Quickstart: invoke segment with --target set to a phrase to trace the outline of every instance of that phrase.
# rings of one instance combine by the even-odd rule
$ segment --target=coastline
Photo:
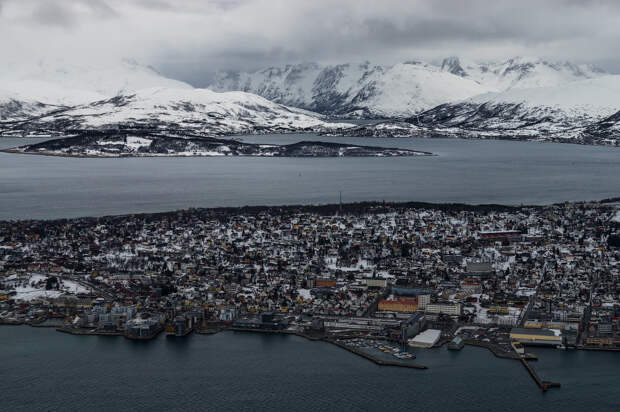
[[[49,219],[20,219],[0,220],[0,222],[15,222],[40,221],[50,222],[59,221],[82,220],[113,219],[129,217],[152,217],[174,215],[180,213],[187,213],[194,212],[225,216],[240,214],[256,215],[265,212],[276,212],[284,214],[299,213],[316,213],[320,215],[331,214],[336,212],[349,213],[363,213],[376,214],[393,212],[401,210],[429,209],[447,211],[451,210],[484,212],[491,211],[501,211],[505,212],[526,209],[541,209],[545,207],[556,206],[566,203],[580,204],[589,203],[611,204],[620,202],[620,196],[602,199],[559,202],[540,205],[517,204],[508,204],[442,203],[411,201],[367,201],[339,203],[297,204],[275,205],[247,205],[236,207],[227,206],[207,207],[194,207],[156,212],[144,212],[106,215],[98,216],[94,215]]]

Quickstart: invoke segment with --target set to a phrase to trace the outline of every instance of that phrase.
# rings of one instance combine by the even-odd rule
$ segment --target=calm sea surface
[[[495,358],[487,349],[466,347],[458,353],[444,349],[416,350],[418,363],[428,366],[429,370],[418,370],[382,367],[327,343],[311,342],[299,337],[226,332],[215,335],[192,335],[179,340],[164,337],[148,342],[137,342],[118,337],[87,337],[62,334],[50,329],[0,326],[0,390],[3,410],[209,410],[226,411],[253,410],[326,411],[336,410],[515,411],[620,411],[619,353],[611,353],[541,349],[535,351],[541,359],[533,365],[544,379],[560,381],[563,387],[542,393],[519,362]]]
[[[620,195],[620,148],[543,143],[442,139],[329,138],[306,134],[289,135],[241,136],[246,141],[273,143],[291,143],[303,140],[319,140],[407,148],[433,152],[436,157],[394,158],[167,158],[81,159],[0,153],[0,219],[52,218],[162,211],[193,207],[331,203],[338,203],[340,190],[345,202],[369,200],[525,204],[540,204],[570,200],[594,200]],[[34,141],[30,139],[1,138],[0,147],[12,147]]]

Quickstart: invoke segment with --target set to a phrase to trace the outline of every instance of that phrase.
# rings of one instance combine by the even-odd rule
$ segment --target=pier
[[[467,345],[480,347],[488,349],[493,355],[499,358],[512,359],[518,360],[521,357],[515,352],[507,352],[499,350],[497,347],[488,343],[472,340],[464,340],[464,343]]]
[[[519,360],[527,370],[539,388],[544,392],[551,388],[557,388],[561,387],[561,383],[542,380],[537,373],[534,368],[530,365],[528,361],[533,361],[538,359],[536,355],[530,354],[519,355],[517,352],[506,352],[498,350],[495,346],[488,343],[469,340],[465,340],[465,344],[473,346],[482,347],[486,348],[493,353],[495,357],[501,358]]]
[[[526,359],[522,358],[520,360],[531,376],[542,391],[544,392],[551,388],[557,388],[561,387],[561,383],[555,382],[545,381],[540,378],[532,366],[528,362]]]
[[[339,342],[332,340],[324,340],[339,347],[373,362],[374,363],[381,366],[387,366],[402,367],[416,369],[428,369],[427,366],[410,363],[390,361],[379,359],[369,354],[357,349],[348,346]]]
[[[121,331],[100,331],[93,329],[82,329],[63,327],[59,327],[61,328],[56,328],[56,331],[64,333],[73,335],[88,336],[122,336],[125,334]]]

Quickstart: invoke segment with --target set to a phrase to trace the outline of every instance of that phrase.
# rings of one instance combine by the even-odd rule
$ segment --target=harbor
[[[216,329],[196,329],[197,334],[211,335],[225,331],[298,336],[313,341],[322,341],[336,346],[381,366],[389,366],[425,370],[427,366],[412,362],[418,356],[393,344],[376,338],[353,335],[349,337],[331,337],[305,334],[294,330],[278,330],[231,327],[223,327]],[[459,350],[468,345],[485,348],[489,350],[495,357],[520,361],[536,384],[544,392],[551,388],[561,388],[561,383],[542,380],[528,361],[537,360],[538,356],[528,353],[521,355],[514,352],[503,353],[492,345],[471,341],[459,340],[455,343],[451,342],[446,346],[448,350]],[[157,328],[151,335],[130,335],[122,333],[108,333],[95,330],[80,330],[69,328],[58,328],[57,331],[74,335],[89,336],[124,336],[129,339],[140,340],[154,340],[164,328]],[[166,336],[185,337],[191,333],[193,329],[177,336],[171,329],[167,331]],[[445,345],[441,344],[432,349],[425,350],[437,350]]]
[[[155,339],[144,343],[101,336],[76,336],[58,333],[52,329],[18,326],[0,335],[0,344],[8,348],[3,366],[11,370],[16,379],[37,375],[34,385],[40,390],[30,394],[30,409],[61,409],[68,398],[76,408],[89,408],[81,396],[88,393],[94,402],[107,408],[121,408],[136,405],[150,405],[153,398],[132,386],[146,375],[155,376],[154,383],[161,385],[156,401],[160,407],[192,409],[196,402],[208,402],[214,408],[225,410],[236,407],[241,410],[246,399],[260,399],[261,404],[279,402],[280,407],[289,407],[307,411],[323,407],[358,410],[381,406],[375,399],[389,399],[389,406],[397,411],[413,406],[430,408],[451,407],[469,411],[480,405],[478,399],[484,392],[484,406],[492,409],[517,410],[504,407],[507,392],[522,399],[519,406],[534,411],[581,408],[595,399],[602,403],[601,411],[613,410],[617,402],[616,393],[615,354],[606,352],[541,350],[535,368],[542,378],[562,377],[562,389],[542,392],[520,362],[493,357],[487,349],[467,345],[458,353],[445,348],[415,349],[416,362],[429,368],[424,370],[379,365],[333,344],[313,341],[290,334],[257,333],[227,331],[207,336],[191,334],[181,339],[168,339],[162,333]],[[0,385],[5,397],[5,407],[14,411],[16,399],[33,386],[10,385],[4,380]],[[277,390],[265,392],[264,386],[274,375],[279,377]],[[368,395],[361,399],[353,397],[347,389],[352,385]],[[65,384],[48,391],[55,379],[62,379]],[[331,392],[323,396],[312,396],[328,386]],[[194,393],[190,399],[175,396],[182,392]],[[459,402],[450,402],[444,394],[450,392]],[[101,385],[114,391],[115,397],[110,397]],[[403,392],[402,387],[413,387],[418,390]],[[576,369],[581,372],[578,378],[571,372]],[[100,386],[91,384],[96,379]]]

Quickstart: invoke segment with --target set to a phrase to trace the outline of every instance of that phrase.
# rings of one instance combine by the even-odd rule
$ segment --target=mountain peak
[[[461,65],[459,57],[451,56],[446,58],[442,61],[441,70],[448,72],[461,77],[466,77],[467,74]]]

